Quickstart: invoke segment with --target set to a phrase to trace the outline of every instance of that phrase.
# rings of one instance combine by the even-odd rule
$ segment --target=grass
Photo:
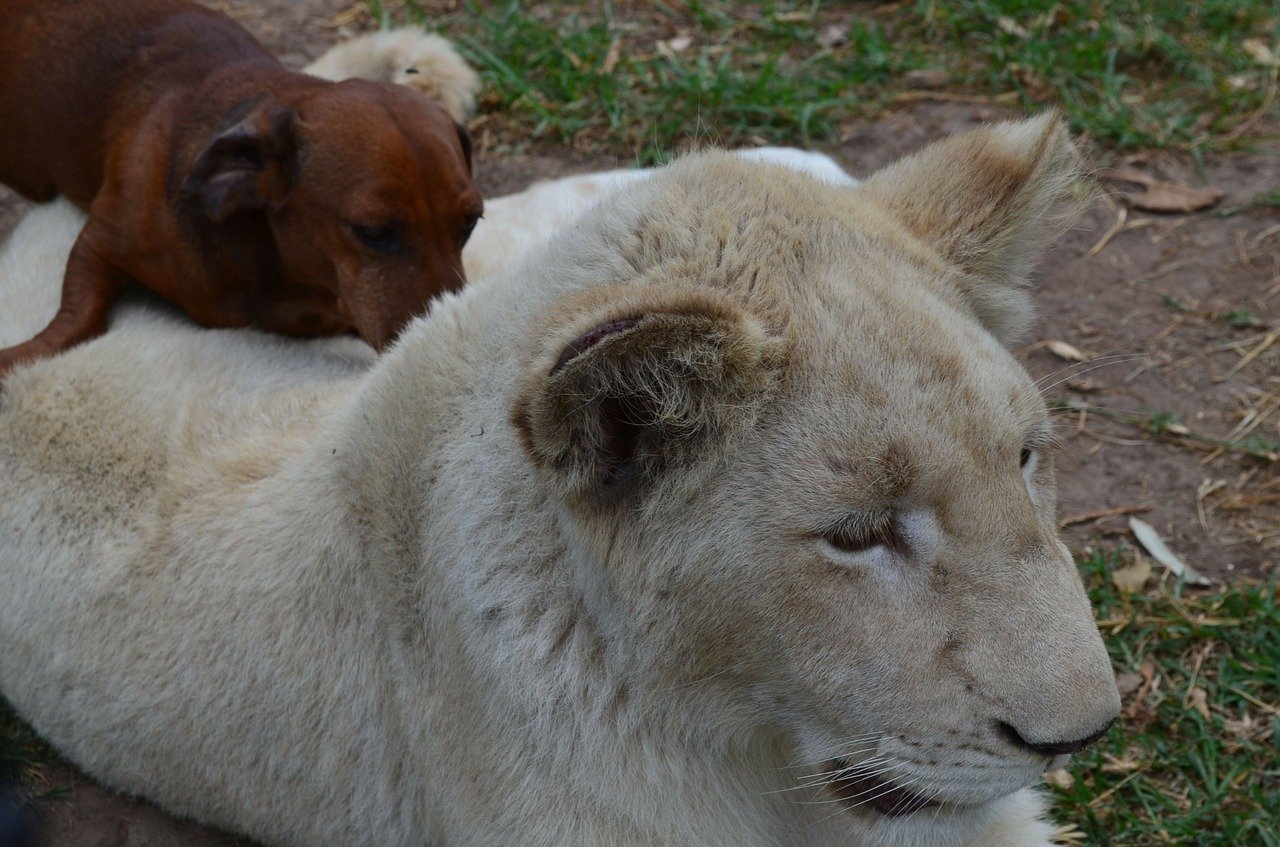
[[[1240,309],[1221,312],[1205,312],[1200,314],[1215,320],[1223,322],[1236,329],[1260,328],[1266,326],[1251,311]],[[1175,313],[1190,314],[1195,314],[1196,310],[1168,294],[1163,294],[1161,298],[1162,305],[1168,310]]]
[[[1257,328],[1265,325],[1260,321],[1248,310],[1233,310],[1227,312],[1217,313],[1213,316],[1217,319],[1224,322],[1237,329],[1244,328]]]
[[[883,26],[874,21],[853,21],[840,48],[814,47],[816,13],[764,4],[745,16],[728,3],[688,2],[675,11],[660,3],[652,4],[656,16],[629,20],[614,17],[606,3],[586,12],[576,6],[544,14],[526,10],[516,3],[484,8],[471,3],[463,13],[432,20],[432,24],[449,34],[483,73],[487,84],[485,111],[518,146],[526,139],[541,139],[584,147],[630,147],[642,164],[660,161],[682,146],[709,140],[725,143],[830,140],[838,135],[838,119],[853,113],[861,103],[879,103],[892,78],[919,64],[920,56],[896,51]],[[667,28],[673,19],[678,23],[674,35]]]
[[[1236,130],[1255,113],[1272,103],[1276,84],[1275,68],[1264,65],[1250,52],[1253,38],[1273,47],[1280,36],[1280,23],[1274,3],[1249,0],[1084,0],[1062,2],[963,0],[956,2],[917,4],[926,35],[944,45],[938,54],[942,62],[961,67],[961,83],[978,88],[1016,91],[1023,106],[1055,103],[1067,113],[1075,127],[1116,148],[1181,146],[1196,149],[1229,142]],[[956,61],[963,50],[973,58]]]
[[[29,796],[36,799],[55,799],[65,796],[70,790],[70,785],[59,783],[40,789],[31,789],[32,784],[49,784],[47,777],[48,766],[58,760],[57,753],[20,720],[6,701],[0,698],[0,780],[6,776],[14,777],[26,788]]]
[[[1123,718],[1104,740],[1072,763],[1073,785],[1057,789],[1057,817],[1090,847],[1194,844],[1198,847],[1280,847],[1280,584],[1238,586],[1215,593],[1183,593],[1176,584],[1152,579],[1141,593],[1123,592],[1111,579],[1113,573],[1134,563],[1130,552],[1088,550],[1079,560],[1114,666],[1138,687],[1126,694]],[[46,765],[57,758],[0,700],[0,770],[16,770],[27,782],[48,783]],[[66,786],[56,785],[37,796],[50,799],[63,795]]]
[[[1121,552],[1092,552],[1080,562],[1113,663],[1138,688],[1126,695],[1122,721],[1100,744],[1073,762],[1071,787],[1057,790],[1059,819],[1075,824],[1090,847],[1194,844],[1198,847],[1278,846],[1280,837],[1280,584],[1244,586],[1213,594],[1182,594],[1176,585],[1161,583],[1143,593],[1129,594],[1116,587],[1110,575],[1130,562]]]
[[[453,38],[481,71],[487,86],[482,120],[501,152],[541,140],[586,149],[630,150],[644,164],[699,142],[815,144],[835,142],[847,120],[922,94],[916,88],[927,70],[946,91],[922,96],[970,96],[1033,110],[1055,104],[1077,128],[1114,149],[1173,147],[1199,152],[1238,145],[1269,127],[1278,87],[1274,53],[1280,49],[1280,13],[1272,0],[911,0],[882,4],[838,2],[730,2],[726,0],[653,0],[626,4],[541,4],[466,2],[450,14],[427,16],[415,2],[367,0],[373,18],[387,22],[423,22]]]

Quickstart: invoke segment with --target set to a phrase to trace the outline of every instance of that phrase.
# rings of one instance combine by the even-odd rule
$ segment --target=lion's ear
[[[1004,343],[1009,344],[1028,328],[1032,313],[1027,280],[1038,251],[1058,234],[1072,209],[1071,192],[1076,176],[1072,143],[1063,120],[1052,112],[1031,119],[990,125],[938,143],[874,174],[860,189],[900,220],[907,228],[962,271],[964,293],[983,324]]]
[[[680,290],[640,284],[594,291],[556,311],[567,318],[556,321],[513,411],[512,420],[534,462],[552,473],[566,496],[595,499],[622,496],[641,490],[675,466],[693,461],[744,426],[777,367],[779,345],[760,324],[716,292]]]

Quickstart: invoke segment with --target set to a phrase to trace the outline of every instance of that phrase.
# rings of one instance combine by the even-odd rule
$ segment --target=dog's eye
[[[400,245],[400,230],[395,224],[386,224],[384,225],[369,226],[353,225],[352,231],[364,246],[377,251],[386,253],[395,251]]]
[[[479,221],[483,216],[478,214],[474,214],[468,216],[464,221],[460,234],[460,242],[465,245],[473,233]]]

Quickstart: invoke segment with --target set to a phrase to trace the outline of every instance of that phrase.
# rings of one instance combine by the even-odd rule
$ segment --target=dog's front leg
[[[78,237],[68,259],[59,309],[47,327],[31,340],[0,351],[0,381],[14,366],[59,353],[75,345],[103,334],[106,330],[108,314],[124,280],[124,275],[106,259],[96,242],[94,222],[91,218]]]

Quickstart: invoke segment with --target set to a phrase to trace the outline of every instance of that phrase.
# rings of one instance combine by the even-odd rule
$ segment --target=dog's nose
[[[1002,733],[1011,743],[1020,748],[1047,757],[1080,752],[1094,743],[1106,734],[1114,722],[1114,718],[1097,731],[1085,737],[1068,741],[1040,742],[1031,741],[1026,738],[1012,725],[1002,721],[999,725]]]

